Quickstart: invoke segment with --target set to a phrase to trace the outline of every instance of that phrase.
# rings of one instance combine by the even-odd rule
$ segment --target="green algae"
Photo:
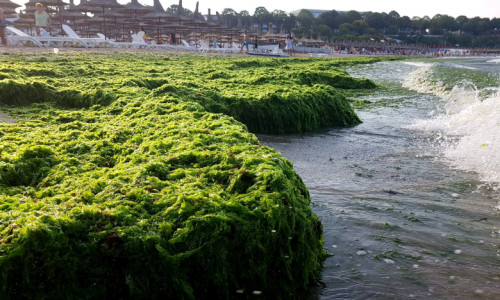
[[[344,101],[343,94],[330,84],[299,83],[301,79],[290,74],[306,65],[312,69],[330,69],[333,62],[314,60],[288,60],[209,59],[195,56],[143,56],[128,54],[115,57],[78,55],[66,58],[40,57],[11,57],[0,63],[1,73],[9,75],[0,80],[0,102],[20,120],[16,123],[0,125],[0,298],[73,299],[120,298],[151,299],[235,298],[237,289],[250,296],[255,289],[267,297],[287,298],[303,291],[319,280],[322,263],[325,257],[321,223],[311,210],[309,193],[290,162],[268,147],[262,146],[240,121],[261,132],[282,132],[312,130],[321,126],[346,125],[360,122],[354,115],[348,120],[340,111],[351,107],[331,103]],[[270,77],[261,68],[283,69],[275,78],[255,87],[256,78]],[[294,119],[289,123],[277,114],[277,110]],[[341,70],[331,70],[338,75],[349,76]]]

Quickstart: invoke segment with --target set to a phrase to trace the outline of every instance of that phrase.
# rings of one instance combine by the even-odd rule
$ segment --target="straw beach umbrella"
[[[151,25],[156,27],[157,42],[160,43],[161,31],[162,26],[173,23],[177,18],[173,15],[167,13],[161,4],[159,0],[154,0],[153,7],[152,11],[147,14],[137,17],[146,24]]]
[[[17,19],[14,23],[15,26],[19,28],[22,28],[29,29],[29,32],[32,36],[33,34],[33,29],[35,26],[35,19],[32,14],[20,13],[19,15],[19,19]]]
[[[187,19],[181,20],[182,25],[184,26],[186,30],[192,30],[190,37],[194,37],[196,45],[197,43],[198,45],[198,38],[201,34],[201,29],[209,27],[208,26],[208,24],[201,15],[198,10],[199,4],[199,2],[196,2],[196,7],[192,18],[191,19]]]
[[[59,14],[63,21],[64,24],[66,22],[64,21],[69,21],[74,25],[72,26],[76,26],[76,21],[79,20],[83,20],[86,18],[85,14],[84,14],[80,12],[64,10],[61,10]]]
[[[140,15],[144,15],[153,12],[153,7],[149,6],[144,6],[139,3],[138,0],[131,0],[131,2],[124,5],[116,11],[123,13],[127,13],[132,14],[136,16]]]
[[[162,25],[172,24],[178,21],[178,17],[174,15],[167,13],[164,9],[159,0],[154,0],[153,12],[147,14],[139,18],[146,23],[154,25],[157,27],[157,39],[158,43],[160,42],[161,30]]]
[[[85,27],[84,35],[88,35],[86,31],[88,31],[89,26],[89,22],[90,16],[89,18],[88,13],[94,14],[102,11],[100,7],[90,6],[86,6],[87,2],[87,0],[80,0],[80,1],[79,5],[71,5],[70,3],[70,7],[67,11],[84,13],[84,21],[82,22],[80,21],[76,23],[79,23],[83,29]]]
[[[0,0],[0,7],[3,8],[5,16],[9,16],[15,14],[15,9],[22,6],[9,0]]]
[[[144,6],[140,4],[137,0],[133,0],[123,6],[116,11],[127,14],[129,15],[124,19],[122,23],[123,31],[125,31],[125,26],[126,24],[130,25],[134,24],[138,28],[140,28],[140,17],[148,14],[153,12],[154,10],[152,6]]]
[[[104,20],[103,21],[107,22],[108,27],[113,27],[110,29],[113,29],[115,34],[115,41],[118,37],[118,34],[124,23],[130,16],[130,14],[121,12],[117,11],[119,10],[114,10],[110,9],[110,10],[106,12],[105,19],[104,17],[101,13],[93,15],[95,16],[93,17],[100,17]],[[112,34],[108,32],[108,34],[110,34],[111,35]]]
[[[16,9],[10,8],[3,8],[3,12],[5,17],[8,18],[12,18],[16,17],[17,13],[15,10]],[[8,19],[7,21],[9,21]]]
[[[86,2],[82,8],[89,8],[96,7],[102,9],[103,25],[103,32],[106,37],[106,9],[113,8],[118,8],[122,6],[115,1],[117,0],[91,0],[87,2]]]

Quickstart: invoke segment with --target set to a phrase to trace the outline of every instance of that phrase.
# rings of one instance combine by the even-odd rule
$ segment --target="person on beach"
[[[6,23],[6,21],[3,9],[4,8],[0,8],[0,35],[2,43],[5,47],[7,45],[7,41],[5,33]]]
[[[242,46],[241,47],[240,53],[243,53],[243,49],[246,45],[247,52],[249,51],[249,47],[248,36],[246,32],[246,30],[244,33]]]
[[[293,39],[291,35],[292,34],[288,34],[288,35],[286,39],[286,45],[287,51],[290,56],[292,56],[292,49],[293,51],[292,46]]]
[[[48,32],[50,33],[50,24],[51,20],[50,17],[47,12],[43,10],[43,4],[39,3],[36,3],[35,19],[36,23],[36,30],[37,36],[41,36],[41,30],[42,28]]]
[[[144,33],[143,37],[142,37],[145,43],[147,44],[151,43],[149,41],[148,35],[147,37],[147,33],[142,26],[141,28],[140,26],[140,32],[143,32]]]
[[[258,40],[257,36],[255,36],[254,45],[253,52],[259,52],[258,49]]]
[[[172,45],[176,45],[176,37],[174,33],[171,33],[170,36],[169,44]]]

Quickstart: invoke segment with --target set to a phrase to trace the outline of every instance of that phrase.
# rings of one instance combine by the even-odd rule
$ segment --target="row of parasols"
[[[81,37],[93,37],[97,33],[103,33],[106,37],[121,41],[125,41],[129,39],[131,32],[145,31],[150,38],[158,43],[166,43],[173,35],[178,42],[182,37],[194,41],[200,38],[218,39],[218,43],[232,42],[233,38],[239,41],[243,31],[241,27],[233,28],[224,25],[221,18],[217,13],[216,17],[211,16],[210,9],[206,18],[199,13],[197,3],[193,16],[189,17],[183,15],[182,0],[179,1],[176,14],[167,13],[158,0],[154,0],[154,6],[143,6],[136,0],[124,5],[119,4],[116,0],[83,0],[76,6],[72,0],[68,4],[62,0],[29,0],[25,5],[25,10],[18,14],[15,10],[21,6],[9,0],[0,0],[0,7],[2,7],[7,18],[14,17],[13,24],[16,28],[22,29],[33,35],[35,24],[35,4],[40,2],[44,5],[52,19],[51,26],[52,34],[63,34],[62,24],[70,25]]]

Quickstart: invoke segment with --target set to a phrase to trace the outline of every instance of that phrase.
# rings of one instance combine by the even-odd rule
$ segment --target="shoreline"
[[[57,53],[55,53],[55,47],[46,48],[28,47],[0,46],[0,55],[7,55],[14,54],[18,55],[41,54],[55,55],[66,54],[89,53],[141,53],[164,54],[191,54],[221,56],[246,57],[248,55],[237,53],[208,53],[194,52],[179,50],[150,49],[110,48],[82,48],[70,47],[58,48]],[[500,56],[493,55],[483,56],[441,56],[409,55],[381,54],[366,54],[354,53],[350,54],[338,53],[330,53],[326,54],[318,53],[303,53],[295,52],[290,58],[338,58],[361,57],[401,57],[416,58],[420,57],[429,58],[466,58],[489,57],[495,58]]]

